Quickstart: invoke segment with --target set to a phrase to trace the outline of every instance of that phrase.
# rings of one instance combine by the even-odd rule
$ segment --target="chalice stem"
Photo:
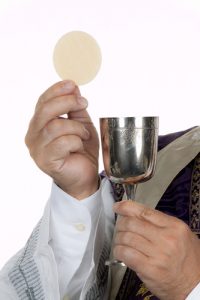
[[[125,192],[126,198],[127,200],[134,201],[135,199],[135,195],[137,187],[137,184],[123,184]],[[109,266],[121,265],[122,267],[126,267],[126,265],[122,262],[116,259],[111,259],[113,260],[106,260],[105,265],[111,267]],[[116,234],[116,231],[114,231],[114,238]],[[111,254],[113,250],[112,248],[111,252]]]
[[[124,186],[126,197],[127,200],[131,200],[133,201],[135,200],[135,196],[137,187],[137,184],[124,184]]]

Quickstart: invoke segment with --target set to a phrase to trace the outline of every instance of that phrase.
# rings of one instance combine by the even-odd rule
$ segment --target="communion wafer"
[[[96,41],[92,36],[87,33],[80,31],[72,31],[62,36],[58,41],[55,47],[53,55],[53,60],[55,69],[61,79],[70,79],[75,81],[79,85],[85,84],[91,81],[97,74],[100,68],[102,59],[101,55],[101,51],[99,46]]]

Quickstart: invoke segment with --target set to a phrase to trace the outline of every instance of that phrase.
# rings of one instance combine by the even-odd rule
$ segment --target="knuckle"
[[[130,233],[128,232],[122,232],[124,233],[119,233],[117,237],[116,238],[116,244],[120,244],[127,245],[131,244],[132,238],[131,240]]]
[[[130,231],[130,230],[132,226],[132,221],[130,217],[123,216],[119,216],[121,217],[117,220],[116,226],[117,230],[125,232],[126,231]]]
[[[188,225],[182,221],[178,220],[177,221],[176,226],[176,230],[177,234],[181,236],[182,237],[183,235],[187,235],[189,232],[190,231]]]
[[[44,93],[42,93],[39,98],[37,103],[36,106],[41,104],[41,103],[45,101],[45,97]]]
[[[29,153],[32,158],[34,158],[35,154],[35,149],[37,149],[37,143],[34,143],[33,139],[30,137],[29,133],[27,133],[24,139],[25,145],[27,146]]]
[[[61,127],[61,123],[59,119],[55,119],[53,120],[46,125],[45,128],[47,134],[50,135],[54,132],[59,132],[62,126]]]
[[[42,115],[47,115],[49,112],[49,108],[47,104],[45,103],[40,103],[39,107],[38,105],[38,110],[36,112],[36,116],[38,112],[39,113]]]
[[[66,128],[68,128],[69,133],[74,135],[76,136],[85,137],[86,133],[86,131],[87,131],[85,127],[81,122],[73,120],[67,119],[66,120]]]
[[[54,144],[54,145],[58,150],[61,149],[66,148],[64,149],[67,149],[65,150],[70,152],[70,151],[75,145],[80,147],[82,145],[81,140],[78,136],[62,136],[57,139],[56,140]]]
[[[52,109],[55,110],[55,106],[52,105],[56,102],[54,102],[54,99],[50,99],[52,100],[46,101],[38,102],[36,106],[35,113],[35,117],[36,117],[40,118],[44,116],[48,116],[51,115],[52,111]],[[58,102],[57,100],[57,104],[58,106]]]
[[[30,155],[33,159],[35,161],[39,160],[39,158],[42,154],[40,150],[39,152],[37,147],[34,147],[34,145],[31,145],[29,148],[29,153]]]
[[[152,216],[153,212],[154,212],[151,208],[147,207],[144,207],[142,211],[141,210],[141,215],[139,215],[143,218]]]
[[[129,244],[127,243],[131,242],[132,238],[130,233],[128,232],[126,232],[122,234],[122,240],[125,242],[123,243]]]
[[[44,169],[45,165],[45,160],[42,154],[36,153],[38,154],[33,154],[33,158],[38,167],[42,170]]]
[[[27,132],[24,138],[24,142],[27,147],[29,148],[29,144],[30,142],[28,132]]]
[[[79,149],[83,149],[83,144],[81,138],[77,136],[75,136],[74,145],[76,145],[76,149],[78,146]]]
[[[125,219],[126,224],[125,222],[127,230],[131,230],[132,226],[133,226],[133,222],[131,217],[128,217],[126,218]]]
[[[122,217],[118,217],[117,222],[116,220],[116,225],[115,226],[116,230],[120,230],[120,229],[122,222]]]
[[[66,80],[64,81],[60,81],[55,85],[53,87],[55,92],[58,90],[64,90],[66,88],[66,84],[72,84],[72,81],[70,80]]]
[[[43,93],[39,98],[38,101],[35,106],[35,112],[38,112],[45,103],[46,99],[45,101],[45,97]]]
[[[113,256],[118,259],[121,260],[124,254],[124,247],[119,245],[115,245],[117,246],[114,246],[113,251]]]
[[[83,124],[82,123],[80,128],[82,137],[84,137],[88,138],[90,135],[90,133],[89,132]]]
[[[187,241],[189,237],[190,231],[188,226],[183,222],[177,222],[173,228],[174,229],[170,229],[170,231],[166,234],[165,239],[166,237],[166,245],[165,252],[169,255],[167,256],[171,257],[181,251],[181,247],[183,246],[183,241]]]
[[[124,200],[126,201],[122,201],[119,203],[120,207],[120,211],[124,213],[126,213],[130,211],[130,203],[131,205],[130,201]]]
[[[29,126],[24,138],[25,145],[29,148],[31,144],[33,139],[32,128],[33,116],[32,119],[30,121]]]
[[[169,239],[171,242],[171,244],[180,244],[180,243],[184,238],[184,240],[188,238],[190,234],[190,230],[187,224],[180,220],[175,220],[175,222],[173,224],[173,228],[171,230],[171,234]]]
[[[44,170],[45,165],[46,161],[46,155],[44,155],[43,151],[40,149],[34,148],[36,147],[30,147],[29,150],[30,155],[38,167],[42,170]]]
[[[60,136],[62,137],[58,138],[54,144],[55,149],[56,148],[60,148],[59,149],[66,146],[68,144],[68,140],[70,140],[65,136]]]
[[[50,87],[49,92],[51,95],[57,94],[57,92],[63,89],[65,85],[64,86],[64,82],[61,81],[57,83]]]
[[[132,236],[132,234],[128,233],[127,232],[126,240],[125,240],[127,245],[132,246],[130,247],[135,248],[137,244],[137,238]]]

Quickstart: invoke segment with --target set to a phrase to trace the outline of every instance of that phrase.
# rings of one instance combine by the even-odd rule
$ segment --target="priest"
[[[67,80],[55,84],[43,93],[39,99],[25,139],[31,155],[38,167],[52,178],[52,191],[41,219],[36,226],[25,246],[7,262],[0,274],[0,299],[9,300],[51,300],[69,299],[74,300],[117,299],[130,300],[128,299],[195,300],[200,299],[200,224],[200,126],[181,132],[159,137],[158,158],[155,176],[147,182],[140,184],[137,190],[135,202],[123,200],[123,187],[118,184],[113,184],[106,178],[104,172],[99,175],[98,164],[99,141],[96,130],[87,112],[87,100],[81,96],[79,89],[72,81]],[[105,264],[106,259],[113,257],[125,263],[126,267],[116,265],[109,268]],[[60,117],[67,113],[67,118]]]

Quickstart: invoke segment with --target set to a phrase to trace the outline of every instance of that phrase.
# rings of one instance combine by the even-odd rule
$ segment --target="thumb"
[[[71,119],[79,121],[85,123],[92,123],[92,121],[85,107],[84,109],[77,111],[69,112],[68,114],[68,118]],[[77,97],[81,97],[81,94],[79,89],[78,86],[76,86],[74,92],[74,93]]]
[[[91,119],[89,114],[86,109],[87,107],[83,109],[78,111],[69,112],[68,114],[68,118],[74,120],[78,121],[84,124],[85,128],[87,129],[90,134],[90,142],[95,143],[95,144],[98,150],[99,141],[98,143],[98,135],[95,127]],[[78,97],[82,96],[81,95],[79,88],[76,85],[74,92],[74,94]],[[90,146],[92,145],[87,144]]]

